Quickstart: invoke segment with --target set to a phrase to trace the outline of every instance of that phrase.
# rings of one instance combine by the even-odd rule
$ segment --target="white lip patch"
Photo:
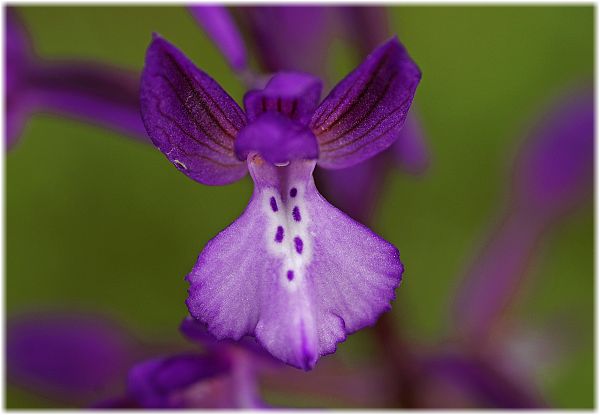
[[[278,274],[279,281],[287,290],[295,291],[304,280],[307,267],[312,258],[312,241],[308,229],[310,218],[305,199],[306,188],[296,183],[291,185],[286,189],[267,188],[262,191],[261,205],[263,212],[268,219],[264,237],[269,253],[282,260],[282,264]]]

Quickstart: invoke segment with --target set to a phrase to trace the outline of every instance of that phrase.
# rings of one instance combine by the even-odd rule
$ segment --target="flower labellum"
[[[357,164],[388,148],[399,135],[420,79],[420,71],[395,37],[378,48],[357,68],[338,84],[319,105],[322,81],[307,74],[288,72],[276,73],[263,90],[248,91],[244,99],[245,111],[211,78],[192,64],[180,51],[156,34],[147,52],[141,87],[142,116],[147,130],[154,143],[176,167],[191,178],[204,184],[221,185],[239,180],[249,171],[256,187],[246,209],[240,217],[208,243],[187,279],[190,285],[187,303],[191,315],[205,324],[215,337],[237,339],[252,334],[272,355],[293,366],[307,370],[312,369],[320,356],[334,352],[337,344],[349,334],[374,323],[380,314],[389,310],[403,270],[396,248],[328,203],[317,191],[312,176],[315,165],[336,169]]]

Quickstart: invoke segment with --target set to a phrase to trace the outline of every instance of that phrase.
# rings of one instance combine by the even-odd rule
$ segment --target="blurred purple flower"
[[[76,118],[98,124],[144,141],[148,141],[139,112],[139,76],[136,72],[94,62],[73,60],[55,61],[46,61],[36,56],[26,29],[12,7],[6,7],[6,71],[5,75],[6,97],[6,145],[8,149],[15,144],[29,116],[35,112],[48,112]]]
[[[125,331],[111,322],[95,315],[54,312],[24,314],[9,320],[7,331],[6,356],[8,378],[9,382],[45,396],[73,404],[80,405],[105,396],[119,385],[136,355],[134,350],[137,343]]]
[[[248,339],[244,343],[218,342],[208,334],[203,326],[188,316],[181,325],[181,331],[188,339],[207,349],[204,353],[184,353],[151,359],[134,366],[130,372],[126,397],[99,405],[105,407],[113,405],[120,406],[124,403],[128,406],[137,406],[148,409],[165,408],[261,408],[265,406],[258,394],[256,374],[261,364],[267,364],[259,359],[267,355]]]
[[[523,276],[527,274],[528,266],[537,253],[539,242],[551,225],[563,218],[566,214],[591,196],[593,180],[594,130],[595,125],[593,91],[589,89],[573,91],[558,100],[556,104],[543,115],[527,138],[517,160],[512,179],[512,186],[509,203],[500,222],[473,264],[458,294],[455,304],[455,321],[462,335],[479,345],[491,335],[509,303],[513,300],[518,289],[523,283]]]
[[[155,36],[148,50],[142,81],[142,115],[149,134],[156,145],[178,169],[191,178],[205,184],[227,184],[239,179],[249,170],[255,183],[255,192],[244,214],[208,244],[187,278],[191,285],[187,302],[191,315],[208,324],[209,331],[218,338],[239,338],[246,334],[253,334],[270,353],[291,365],[308,370],[314,366],[319,356],[335,352],[336,345],[349,334],[375,322],[380,313],[388,310],[403,269],[396,248],[328,204],[315,188],[312,173],[317,162],[324,168],[348,167],[372,157],[392,144],[402,126],[420,78],[420,72],[399,42],[393,38],[377,49],[354,71],[341,81],[318,106],[322,81],[307,74],[288,72],[276,73],[264,89],[250,91],[244,96],[245,112],[207,75],[195,67],[182,53],[160,37]]]
[[[68,312],[47,312],[31,313],[10,319],[7,332],[7,349],[8,381],[47,398],[56,399],[70,405],[87,406],[96,400],[95,408],[254,408],[266,406],[258,397],[256,378],[257,371],[279,366],[262,348],[249,338],[237,343],[226,341],[219,342],[210,336],[202,325],[189,317],[181,324],[181,332],[196,345],[205,349],[204,353],[182,353],[149,359],[133,364],[157,346],[142,345],[114,323],[97,315]],[[116,398],[106,399],[123,388],[129,371],[126,393]]]

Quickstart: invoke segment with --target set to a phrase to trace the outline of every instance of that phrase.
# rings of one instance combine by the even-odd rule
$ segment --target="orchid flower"
[[[6,7],[6,74],[5,82],[6,90],[6,122],[5,143],[7,148],[11,148],[17,141],[29,116],[37,112],[47,112],[67,116],[101,125],[145,142],[147,138],[139,113],[139,76],[136,72],[96,62],[76,60],[47,61],[37,56],[27,30],[12,7]]]
[[[325,168],[344,168],[368,159],[391,145],[402,127],[420,78],[420,72],[398,40],[393,38],[377,49],[356,69],[340,82],[320,104],[321,80],[307,74],[288,72],[275,74],[263,90],[249,91],[244,98],[245,113],[214,80],[193,65],[184,54],[156,34],[148,49],[141,87],[142,118],[154,143],[180,171],[202,184],[223,185],[240,179],[249,171],[255,185],[254,193],[243,215],[208,243],[187,279],[190,284],[187,304],[192,316],[205,323],[214,337],[238,339],[247,334],[252,335],[274,356],[295,367],[311,370],[320,356],[334,352],[337,344],[349,334],[374,323],[380,314],[388,310],[403,269],[395,247],[329,204],[317,191],[311,174],[317,163]]]

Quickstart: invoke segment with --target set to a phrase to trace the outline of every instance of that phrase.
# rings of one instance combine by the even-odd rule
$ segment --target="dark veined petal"
[[[280,72],[273,76],[266,85],[264,89],[249,91],[244,97],[244,105],[249,120],[252,121],[265,112],[277,112],[285,115],[304,124],[308,122],[319,102],[322,89],[322,82],[320,79],[308,74],[296,72]]]
[[[246,160],[250,152],[257,152],[267,161],[274,164],[281,164],[300,159],[316,159],[318,155],[318,147],[316,139],[310,129],[277,113],[265,113],[242,129],[237,138],[235,144],[236,154],[240,160]]]
[[[315,161],[293,161],[285,167],[276,167],[251,153],[248,163],[255,185],[255,191],[244,213],[236,221],[208,243],[187,279],[190,284],[187,304],[192,316],[207,324],[208,329],[215,337],[237,339],[252,333],[271,354],[290,365],[307,370],[313,368],[319,356],[335,352],[336,345],[349,334],[374,323],[382,312],[389,310],[395,289],[400,283],[402,268],[397,249],[329,204],[317,191],[312,178]]]
[[[147,130],[154,143],[178,169],[191,178],[201,183],[211,185],[219,185],[231,183],[243,177],[247,170],[245,163],[238,161],[234,153],[234,140],[239,130],[246,124],[245,115],[232,98],[211,78],[193,65],[191,61],[180,51],[156,34],[148,49],[141,84],[141,103],[142,117]]]
[[[374,51],[364,62],[338,84],[316,110],[310,125],[319,142],[320,148],[319,165],[326,168],[342,168],[351,166],[369,158],[387,148],[397,139],[411,104],[421,76],[420,71],[398,40],[394,37]]]
[[[243,71],[247,66],[247,58],[246,49],[242,37],[237,28],[235,23],[227,10],[225,6],[193,6],[187,7],[198,23],[204,30],[220,50],[227,60],[230,66],[236,71]]]

